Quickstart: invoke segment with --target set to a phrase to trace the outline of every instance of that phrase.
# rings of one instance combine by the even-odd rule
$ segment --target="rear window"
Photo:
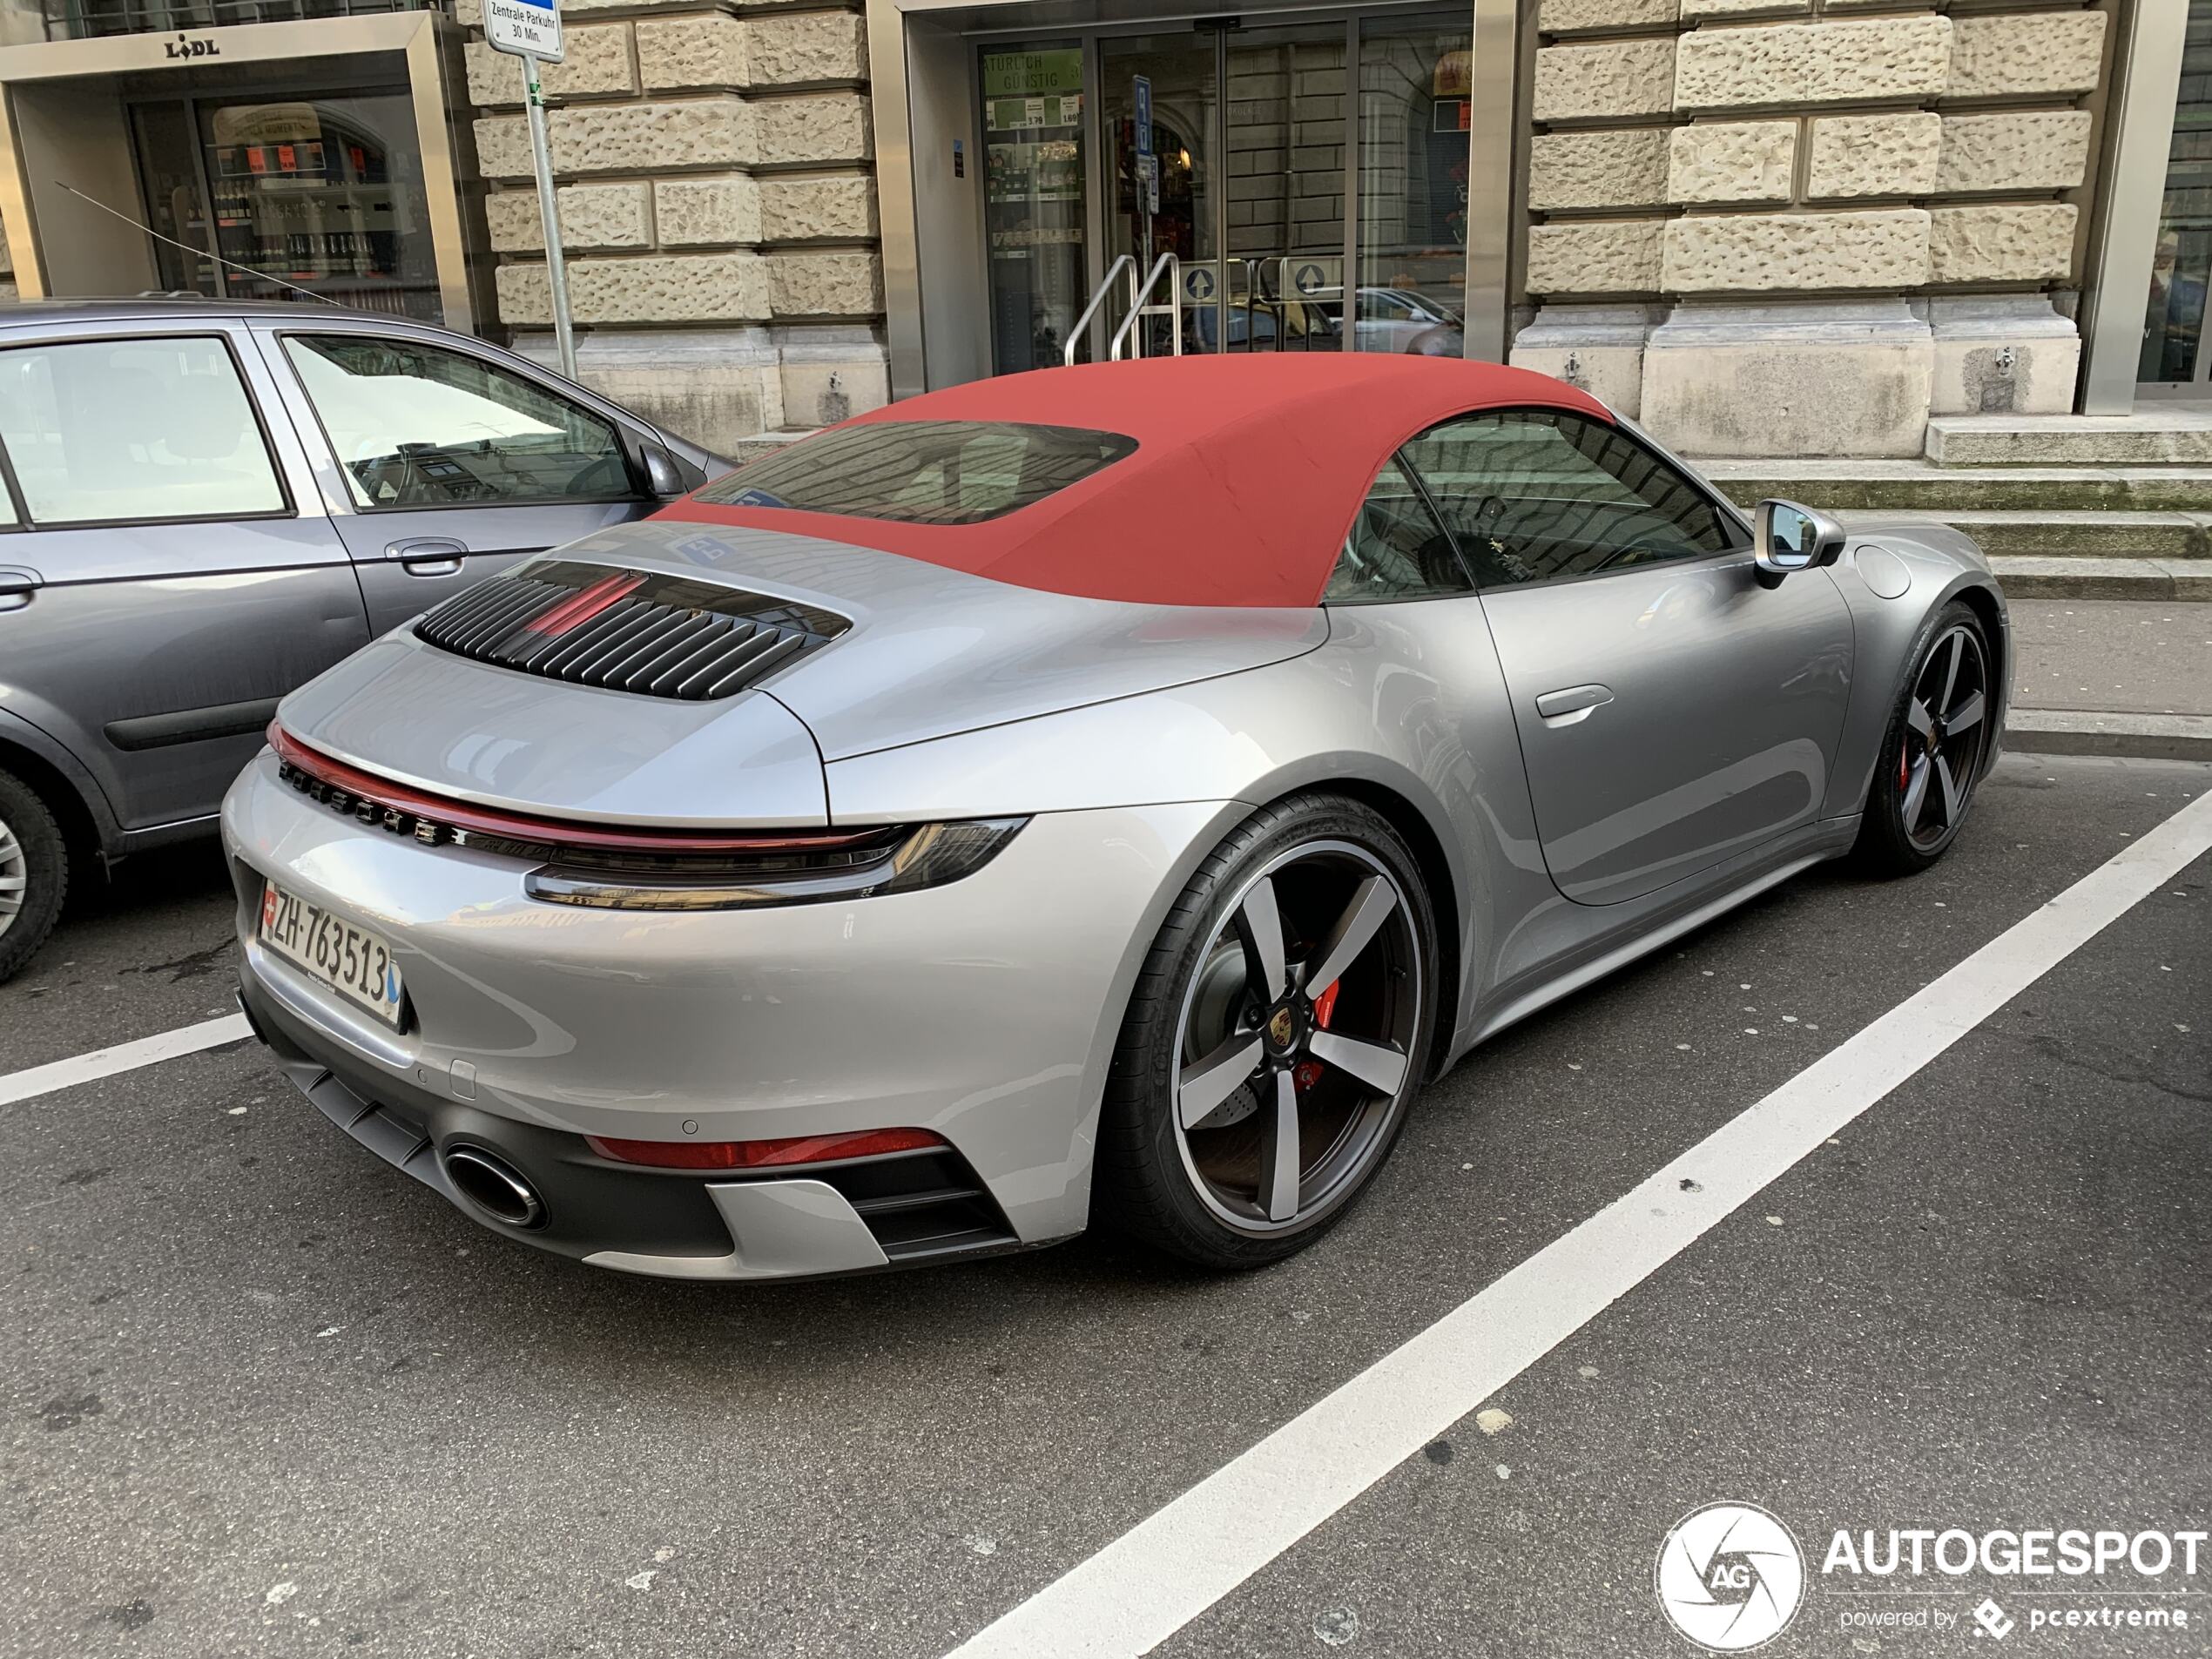
[[[987,521],[1040,502],[1135,451],[1136,440],[1118,434],[1066,427],[994,421],[880,421],[833,429],[752,462],[697,493],[695,500],[718,504],[788,509],[922,524],[959,525]]]

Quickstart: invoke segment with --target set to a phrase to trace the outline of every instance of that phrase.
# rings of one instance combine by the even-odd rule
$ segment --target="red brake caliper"
[[[1313,1001],[1313,1023],[1320,1030],[1328,1028],[1340,987],[1340,980],[1327,986]],[[1323,1068],[1318,1061],[1309,1059],[1300,1062],[1293,1070],[1295,1086],[1300,1093],[1309,1090],[1320,1078]]]

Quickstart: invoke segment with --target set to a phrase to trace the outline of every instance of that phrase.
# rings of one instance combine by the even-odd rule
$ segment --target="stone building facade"
[[[1852,0],[1541,0],[1530,106],[1525,293],[1538,310],[1516,336],[1512,360],[1582,383],[1690,453],[1711,455],[1919,455],[1930,414],[2060,413],[2073,408],[2080,343],[2073,317],[2086,246],[2082,206],[2101,138],[2095,96],[2106,84],[2110,15],[2100,6],[1895,8]]]
[[[597,388],[711,447],[726,449],[764,430],[818,427],[887,401],[864,25],[859,10],[701,3],[701,0],[566,0],[566,61],[543,72],[580,374]],[[457,0],[458,20],[471,36],[463,51],[485,227],[498,263],[494,283],[498,319],[533,355],[550,356],[550,308],[519,62],[482,40],[479,0]]]
[[[1032,0],[563,0],[567,58],[543,76],[582,378],[657,421],[727,453],[761,434],[806,430],[927,387],[1059,358],[1063,335],[1116,253],[1138,246],[1130,106],[1138,77],[1157,92],[1156,127],[1187,129],[1161,158],[1161,225],[1218,215],[1184,257],[1185,336],[1199,348],[1459,349],[1540,368],[1588,388],[1688,454],[1720,457],[1919,455],[1931,415],[2064,414],[2118,369],[2124,406],[2148,294],[2209,398],[2212,352],[2196,353],[2195,246],[2150,186],[2176,125],[2173,82],[2141,92],[2146,63],[2178,77],[2184,7],[2212,47],[2212,0],[1455,0],[1431,7],[1251,0],[1231,24],[1174,0],[1127,0],[1084,22]],[[253,179],[280,236],[224,243],[226,272],[137,235],[172,200],[234,188],[225,157],[313,155],[335,196],[344,121],[362,118],[356,90],[393,78],[374,176],[416,191],[387,230],[331,237],[359,267],[368,243],[419,243],[333,284],[339,297],[473,329],[551,362],[551,315],[520,65],[483,39],[480,0],[256,0],[257,17],[165,39],[146,24],[69,39],[29,0],[0,0],[0,116],[20,179],[0,178],[0,286],[60,295],[172,287],[255,294],[235,263],[266,257],[272,293],[307,282],[275,169]],[[198,111],[198,185],[146,138],[152,105]],[[2121,217],[2137,262],[2106,280]],[[1017,153],[1036,162],[1005,196],[1000,164]],[[1370,320],[1396,294],[1412,320]]]

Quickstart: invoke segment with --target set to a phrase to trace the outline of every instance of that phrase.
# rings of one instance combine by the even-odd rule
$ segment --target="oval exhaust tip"
[[[547,1210],[533,1184],[515,1167],[496,1153],[472,1144],[454,1144],[442,1150],[440,1160],[455,1190],[471,1205],[504,1225],[529,1231],[543,1225]]]

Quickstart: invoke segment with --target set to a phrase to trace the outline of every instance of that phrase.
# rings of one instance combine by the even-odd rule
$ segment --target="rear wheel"
[[[1417,863],[1388,821],[1361,804],[1338,796],[1294,797],[1254,815],[1206,860],[1163,926],[1133,995],[1108,1086],[1100,1143],[1099,1200],[1105,1217],[1164,1251],[1209,1268],[1258,1267],[1300,1250],[1340,1217],[1389,1155],[1426,1064],[1436,984],[1433,922]]]
[[[67,884],[68,868],[66,848],[58,826],[43,799],[15,775],[0,770],[0,982],[8,980],[27,962],[51,932],[59,914]]]
[[[1909,874],[1928,867],[1946,852],[1964,823],[1986,757],[1995,712],[1989,646],[1980,620],[1969,606],[1955,601],[1940,611],[1929,629],[1885,737],[1855,849],[1862,864],[1881,874]]]

